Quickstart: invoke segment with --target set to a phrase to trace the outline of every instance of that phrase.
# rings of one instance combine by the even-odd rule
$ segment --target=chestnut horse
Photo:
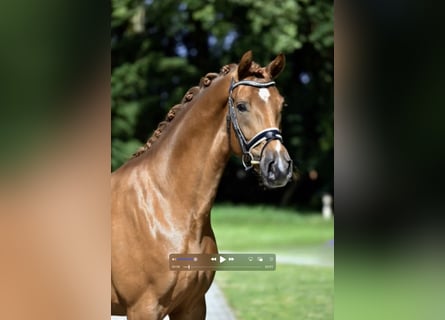
[[[170,271],[168,257],[172,253],[201,253],[214,254],[218,252],[210,218],[210,212],[221,176],[231,154],[240,155],[246,169],[254,168],[267,188],[273,188],[285,186],[292,174],[292,162],[283,144],[279,128],[283,100],[273,81],[284,68],[285,58],[283,54],[279,55],[264,68],[252,61],[252,54],[249,50],[242,57],[238,65],[234,64],[224,66],[219,74],[210,73],[201,79],[200,86],[191,88],[184,97],[181,104],[173,107],[150,139],[130,160],[112,174],[111,183],[112,237],[112,288],[111,307],[113,315],[126,315],[129,320],[160,320],[168,314],[171,320],[204,320],[206,315],[205,294],[214,279],[214,271]]]

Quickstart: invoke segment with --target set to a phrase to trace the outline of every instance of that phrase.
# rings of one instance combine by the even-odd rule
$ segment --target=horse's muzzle
[[[283,146],[280,141],[273,141],[267,145],[263,151],[263,154],[260,163],[261,176],[263,184],[268,188],[277,188],[285,186],[292,177],[293,164],[287,151]]]

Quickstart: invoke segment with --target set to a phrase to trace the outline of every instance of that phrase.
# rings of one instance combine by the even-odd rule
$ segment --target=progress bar
[[[274,271],[276,268],[276,255],[268,253],[251,253],[235,254],[226,253],[222,254],[169,254],[169,269],[175,271],[205,270],[230,271]]]

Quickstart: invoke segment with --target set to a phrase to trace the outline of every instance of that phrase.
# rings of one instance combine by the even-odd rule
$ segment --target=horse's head
[[[280,54],[264,68],[252,61],[252,54],[249,50],[242,57],[236,71],[236,76],[232,81],[229,91],[229,109],[228,124],[230,128],[231,145],[234,152],[242,156],[243,164],[246,170],[253,168],[260,176],[264,185],[269,188],[283,187],[290,179],[292,175],[292,161],[283,143],[280,130],[281,112],[284,100],[277,89],[273,80],[278,76],[285,66],[285,56]]]

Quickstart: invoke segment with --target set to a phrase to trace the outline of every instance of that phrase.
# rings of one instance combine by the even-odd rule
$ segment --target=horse
[[[219,73],[209,73],[201,79],[199,86],[193,87],[187,92],[180,103],[172,108],[147,142],[123,165],[111,174],[111,216],[112,238],[111,273],[111,315],[127,315],[128,320],[161,320],[168,314],[171,320],[204,320],[206,313],[205,294],[213,280],[216,271],[170,271],[168,258],[171,253],[192,253],[217,254],[218,250],[211,224],[211,209],[224,168],[232,154],[239,155],[246,170],[253,169],[259,176],[262,184],[268,188],[283,187],[292,178],[292,161],[284,145],[280,130],[281,112],[284,100],[275,85],[274,79],[280,74],[285,65],[285,55],[279,54],[267,66],[262,67],[252,60],[252,51],[247,51],[237,64],[223,66]]]

